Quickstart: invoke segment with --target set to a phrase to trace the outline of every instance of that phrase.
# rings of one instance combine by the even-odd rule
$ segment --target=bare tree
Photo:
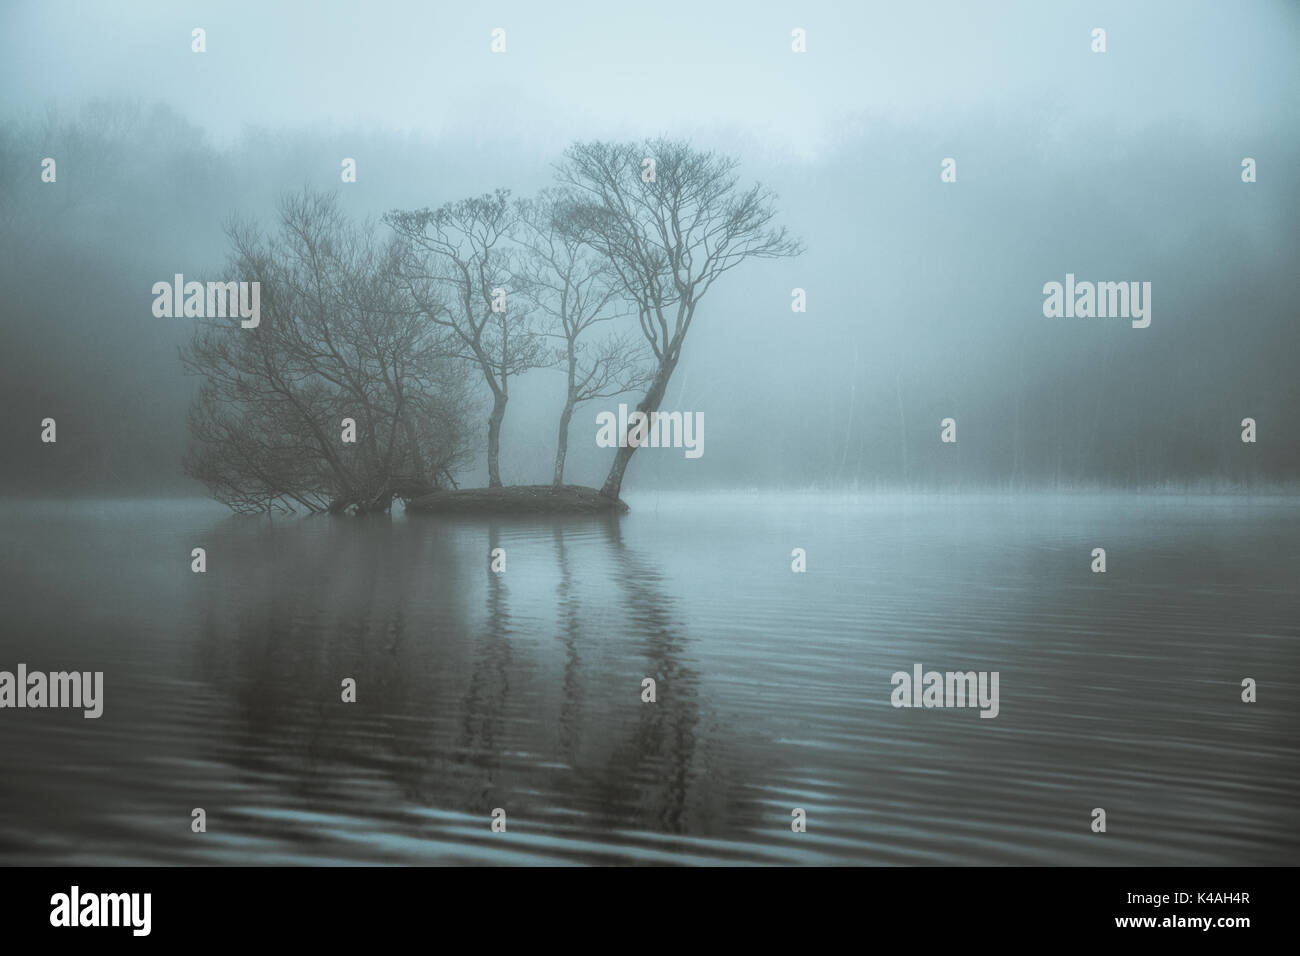
[[[560,341],[555,360],[566,373],[566,395],[559,422],[553,486],[562,486],[571,419],[577,407],[587,401],[613,397],[649,384],[648,351],[631,336],[613,330],[594,343],[588,340],[593,327],[630,314],[625,308],[624,290],[609,262],[586,246],[565,215],[574,205],[553,191],[543,191],[536,199],[518,202],[519,240],[526,250],[519,272],[527,292],[539,310],[551,318],[553,331],[544,333]]]
[[[718,278],[748,259],[799,255],[803,246],[782,227],[775,227],[775,196],[759,184],[741,189],[735,170],[739,161],[674,140],[659,139],[638,143],[584,142],[570,146],[556,174],[572,199],[566,215],[587,244],[605,256],[626,293],[635,301],[642,332],[654,356],[655,368],[638,410],[647,415],[659,408],[699,303]],[[616,499],[635,446],[623,436],[601,493]]]
[[[331,195],[305,192],[281,201],[279,234],[267,239],[247,225],[232,224],[228,230],[233,247],[231,267],[242,281],[260,282],[261,323],[249,330],[227,319],[207,319],[180,355],[188,371],[203,378],[189,417],[194,444],[186,460],[186,473],[205,482],[214,496],[237,511],[295,510],[295,505],[311,511],[387,511],[395,497],[412,498],[454,483],[451,470],[469,458],[467,423],[469,390],[459,363],[405,295],[397,278],[402,251],[398,242],[380,243],[371,227],[358,227],[344,218]],[[356,422],[356,443],[343,443],[340,423],[347,417]]]
[[[511,294],[515,253],[510,239],[517,225],[515,207],[506,190],[410,212],[393,210],[383,219],[407,243],[402,274],[405,287],[429,322],[448,331],[459,356],[479,368],[493,396],[488,425],[488,470],[490,487],[500,487],[500,433],[509,397],[509,379],[527,370],[551,364],[539,337],[532,329],[520,295]]]

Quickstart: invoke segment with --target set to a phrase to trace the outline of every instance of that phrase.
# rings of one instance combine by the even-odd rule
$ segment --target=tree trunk
[[[489,419],[488,442],[488,457],[489,487],[502,487],[499,469],[499,448],[501,427],[508,398],[503,392],[495,391],[493,406]]]
[[[574,409],[574,402],[572,393],[570,393],[560,418],[553,484],[556,488],[563,484],[563,475],[567,453],[567,446],[570,424]]]
[[[636,448],[626,442],[627,435],[623,435],[613,463],[601,491],[602,495],[616,500],[619,496],[625,471]],[[645,396],[637,406],[637,410],[648,416],[652,412],[658,411],[676,363],[662,363]]]
[[[410,452],[411,468],[410,475],[420,482],[427,481],[424,469],[424,464],[420,452],[420,447],[413,423],[409,416],[403,411],[401,418]]]
[[[908,466],[908,442],[905,409],[901,388],[901,359],[900,366],[896,368],[896,395],[900,424],[900,446],[901,456],[902,486],[906,490],[908,486],[909,471]]]

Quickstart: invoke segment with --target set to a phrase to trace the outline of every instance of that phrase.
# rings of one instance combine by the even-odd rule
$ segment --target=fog
[[[124,10],[20,2],[0,11],[0,404],[5,491],[126,495],[203,493],[180,471],[194,386],[176,356],[193,331],[184,318],[154,318],[150,288],[157,280],[222,278],[231,216],[273,225],[277,197],[306,187],[335,191],[349,213],[363,219],[507,188],[525,196],[547,185],[571,141],[671,135],[739,158],[742,181],[760,181],[778,193],[778,220],[806,243],[801,257],[741,265],[705,297],[666,397],[666,409],[704,413],[705,455],[641,454],[630,465],[627,488],[1132,486],[1259,487],[1294,481],[1300,461],[1295,281],[1300,256],[1297,109],[1300,104],[1300,8],[1287,3],[1177,4],[906,4],[838,11],[826,4],[698,4],[447,7],[424,4],[310,4],[268,12],[257,4],[134,4]],[[549,481],[563,384],[559,371],[535,370],[513,385],[502,438],[502,476],[508,484]],[[1118,318],[1045,318],[1043,285],[1082,280],[1151,282],[1149,328]],[[599,485],[612,453],[595,445],[595,416],[609,401],[582,406],[571,430],[569,481]],[[58,420],[58,444],[41,444],[40,421]],[[957,445],[940,443],[940,420],[957,421]],[[791,53],[792,28],[807,29],[807,53]],[[495,27],[507,30],[507,53],[489,52]],[[1106,53],[1089,50],[1092,28],[1107,30]],[[340,182],[342,158],[356,159],[357,182]],[[191,52],[192,28],[206,29],[207,53]],[[460,481],[485,484],[482,455]],[[1258,443],[1240,441],[1245,417],[1258,422]],[[940,182],[941,161],[956,159],[957,182]],[[1242,158],[1257,161],[1258,182],[1242,182]],[[42,182],[43,158],[57,160],[57,181]],[[807,312],[791,311],[794,288],[806,289]]]

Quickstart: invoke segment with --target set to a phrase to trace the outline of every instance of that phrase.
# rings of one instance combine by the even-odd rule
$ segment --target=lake
[[[842,496],[739,494],[628,495],[629,515],[583,519],[237,518],[205,501],[6,501],[0,508],[0,669],[104,671],[104,715],[91,721],[78,710],[0,709],[0,860],[8,864],[1296,864],[1299,860],[1300,503],[1296,499],[1134,495]],[[1001,682],[996,719],[969,708],[894,708],[890,675],[919,665],[940,671],[998,671]],[[191,572],[192,548],[206,549],[207,572]],[[1241,681],[1258,681],[1258,703],[1243,703]],[[1106,548],[1107,573],[1090,571],[1095,547]],[[807,572],[791,572],[793,548],[806,549]],[[206,810],[206,833],[191,832],[192,809]],[[1106,833],[1091,832],[1093,808],[1106,810]],[[356,680],[356,703],[341,701],[343,679]],[[504,548],[505,572],[492,572],[489,554]],[[806,833],[791,830],[794,809],[806,812]],[[644,678],[654,678],[656,701],[642,702]],[[505,810],[506,832],[491,830],[495,808]]]

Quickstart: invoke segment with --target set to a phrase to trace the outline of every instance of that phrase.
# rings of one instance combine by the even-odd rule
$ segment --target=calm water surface
[[[1108,496],[827,497],[655,495],[629,498],[633,512],[617,520],[237,519],[208,502],[5,502],[0,509],[0,670],[104,670],[106,705],[99,721],[65,710],[0,710],[0,860],[6,863],[434,863],[1297,864],[1300,504],[1293,499]],[[927,669],[1000,671],[1000,715],[990,721],[973,709],[893,709],[889,676],[920,661]],[[1089,573],[1091,548],[1107,548],[1108,573]],[[1241,678],[1259,680],[1259,703],[1240,702]],[[1091,808],[1107,809],[1108,833],[1090,833]],[[207,548],[207,574],[190,572],[191,548]],[[807,549],[808,573],[791,573],[791,548]],[[641,680],[657,679],[658,703],[641,703]],[[208,833],[190,832],[193,807],[207,810]],[[340,702],[342,678],[356,678],[358,702]],[[507,572],[491,574],[488,553],[505,548]],[[490,833],[490,812],[507,810],[508,832]],[[790,832],[793,807],[807,810],[807,833]]]

